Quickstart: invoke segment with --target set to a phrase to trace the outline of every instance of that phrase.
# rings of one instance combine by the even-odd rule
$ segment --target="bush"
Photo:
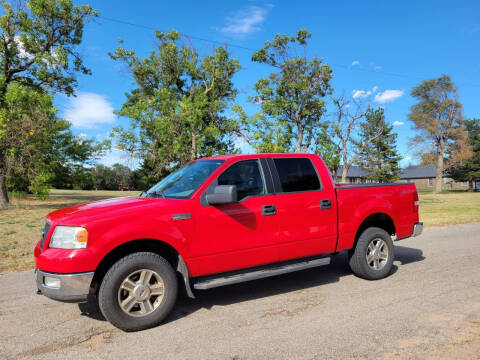
[[[42,200],[46,199],[50,191],[50,182],[53,178],[53,174],[43,171],[41,171],[31,182],[29,189],[36,197]]]

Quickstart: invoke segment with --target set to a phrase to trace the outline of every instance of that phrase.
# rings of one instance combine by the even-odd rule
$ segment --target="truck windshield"
[[[222,160],[198,160],[187,165],[179,170],[174,172],[166,177],[146,192],[143,196],[146,197],[156,197],[180,199],[184,199],[189,198],[194,191],[225,161]]]

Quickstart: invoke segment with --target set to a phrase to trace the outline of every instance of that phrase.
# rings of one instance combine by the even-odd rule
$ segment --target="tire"
[[[125,331],[139,331],[159,325],[170,313],[175,303],[178,290],[177,277],[171,265],[162,257],[157,254],[149,252],[138,252],[126,256],[117,261],[108,271],[102,281],[99,292],[98,298],[100,310],[106,319],[115,326]]]
[[[384,278],[389,274],[392,268],[394,257],[394,249],[393,242],[389,234],[383,229],[375,227],[365,229],[360,236],[354,249],[349,252],[349,265],[354,274],[362,278],[369,280],[375,280]]]

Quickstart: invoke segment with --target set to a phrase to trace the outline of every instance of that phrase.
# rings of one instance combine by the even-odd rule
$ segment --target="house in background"
[[[415,166],[410,166],[401,170],[398,182],[412,182],[416,184],[417,189],[432,189],[435,187],[436,179],[436,167],[429,165],[419,165]],[[372,181],[366,179],[366,172],[361,167],[352,165],[348,170],[347,175],[347,183],[352,184],[358,184],[371,183]],[[445,176],[442,181],[442,188],[450,190],[468,190],[468,182],[457,182]],[[343,167],[341,165],[337,171],[334,181],[340,184]]]
[[[429,165],[418,165],[416,166],[409,166],[406,168],[402,169],[399,175],[400,179],[400,182],[411,182],[415,183],[416,187],[420,189],[434,188],[436,181],[435,182],[436,172],[436,167]]]
[[[436,167],[429,165],[419,165],[415,166],[410,166],[402,170],[399,175],[400,179],[400,182],[412,182],[416,184],[417,189],[424,189],[435,188],[436,180]],[[442,180],[442,189],[449,190],[468,190],[468,182],[458,182],[448,177],[444,176]]]
[[[366,172],[359,166],[351,165],[347,172],[347,177],[346,182],[350,184],[362,184],[368,182],[372,182],[367,180],[366,179]],[[343,166],[339,166],[336,173],[335,179],[335,183],[341,183],[342,172],[343,170]]]

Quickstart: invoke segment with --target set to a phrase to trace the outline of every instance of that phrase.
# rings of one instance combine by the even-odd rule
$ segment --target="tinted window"
[[[320,189],[320,182],[317,174],[310,160],[306,158],[278,158],[274,160],[280,180],[283,192],[311,191]]]
[[[264,184],[259,165],[258,160],[248,160],[246,161],[242,161],[235,164],[230,167],[222,174],[218,177],[218,185],[236,185],[238,198],[239,201],[248,196],[264,194]]]

